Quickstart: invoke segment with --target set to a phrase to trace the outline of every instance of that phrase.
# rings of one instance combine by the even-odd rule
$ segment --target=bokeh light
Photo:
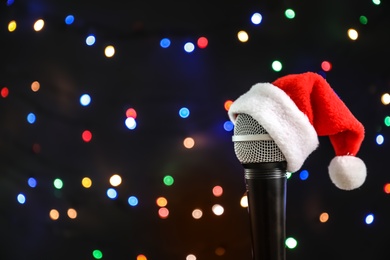
[[[84,177],[81,182],[83,187],[86,188],[90,188],[92,185],[92,180],[88,177]]]
[[[192,53],[195,49],[195,45],[191,42],[187,42],[186,44],[185,42],[184,49],[187,53]]]
[[[197,44],[199,48],[203,49],[207,47],[208,45],[208,40],[207,38],[202,36],[203,37],[199,37],[197,41]]]
[[[224,103],[224,108],[227,112],[229,110],[231,105],[232,105],[233,101],[231,100],[226,100]]]
[[[364,25],[366,25],[368,22],[368,20],[366,16],[362,15],[359,17],[359,22]]]
[[[131,117],[127,117],[125,120],[125,125],[129,130],[133,130],[137,127],[137,123],[135,119],[136,118]]]
[[[74,21],[75,19],[73,15],[67,15],[65,19],[65,23],[68,25],[71,25]]]
[[[261,14],[256,12],[257,13],[252,14],[251,18],[251,22],[256,25],[260,24],[262,21],[262,16]]]
[[[115,187],[119,186],[122,182],[122,179],[120,175],[116,174],[115,174],[111,176],[109,180],[110,184]]]
[[[167,208],[163,207],[161,208],[159,208],[158,213],[159,217],[162,219],[164,219],[168,218],[169,214],[169,210]]]
[[[97,249],[95,249],[94,251],[93,249],[92,256],[96,259],[102,259],[103,255],[102,251],[101,251]]]
[[[36,143],[34,143],[32,149],[34,153],[39,153],[41,151],[41,147],[40,144]]]
[[[17,24],[15,20],[13,20],[9,22],[8,25],[8,31],[10,32],[14,32],[16,30],[17,26]]]
[[[87,130],[84,130],[82,134],[82,140],[85,142],[90,142],[92,139],[92,135],[91,131]]]
[[[52,220],[58,220],[60,215],[58,210],[54,209],[52,209],[51,211],[50,209],[49,216]]]
[[[139,254],[136,259],[137,260],[147,260],[147,257],[145,255],[141,254]]]
[[[306,170],[302,170],[299,175],[300,179],[303,180],[307,180],[309,176],[309,172]]]
[[[217,247],[215,250],[215,254],[218,256],[222,256],[226,253],[226,249],[222,247]]]
[[[168,48],[171,44],[171,43],[170,39],[166,38],[163,38],[160,42],[160,46],[163,48]]]
[[[137,206],[139,201],[138,202],[138,198],[135,196],[130,196],[128,199],[128,204],[131,206]]]
[[[30,113],[27,115],[27,119],[28,123],[32,124],[35,123],[36,119],[36,117],[34,113]]]
[[[296,239],[292,237],[288,237],[285,241],[285,246],[286,244],[287,248],[292,249],[296,248],[297,244],[298,244]]]
[[[6,4],[8,5],[6,6],[11,6],[14,2],[14,0],[7,0]]]
[[[24,204],[26,202],[26,198],[24,194],[21,193],[17,195],[17,200],[20,204]]]
[[[31,188],[35,188],[37,186],[37,182],[35,178],[31,177],[30,177],[27,182],[28,182],[28,184]]]
[[[384,136],[380,134],[378,134],[376,138],[376,142],[378,145],[382,145],[384,142]]]
[[[83,106],[88,106],[91,102],[91,98],[89,94],[83,94],[82,96],[81,94],[79,101],[80,99],[80,104]]]
[[[349,38],[352,40],[357,40],[358,36],[358,32],[354,29],[350,28],[352,29],[348,29],[347,33]]]
[[[277,72],[281,71],[282,69],[282,63],[280,61],[276,60],[274,61],[273,61],[271,66],[274,71]]]
[[[106,45],[104,52],[106,57],[110,58],[114,56],[115,52],[115,50],[114,46],[110,45],[108,45],[107,47]]]
[[[95,44],[96,40],[95,36],[93,35],[89,35],[87,36],[85,41],[88,46],[91,46]]]
[[[77,211],[75,209],[71,208],[70,207],[67,211],[67,214],[69,218],[73,219],[77,218]]]
[[[135,109],[133,108],[128,108],[126,111],[126,116],[127,118],[130,117],[134,119],[138,118],[137,117],[137,113]]]
[[[289,179],[291,178],[292,174],[291,172],[286,172],[286,178]]]
[[[224,207],[222,205],[218,204],[214,204],[212,207],[212,211],[215,215],[220,216],[224,213]]]
[[[287,9],[286,8],[285,13],[286,18],[291,19],[295,18],[295,11],[292,9]]]
[[[188,137],[184,139],[183,144],[185,148],[190,149],[194,147],[195,143],[194,139],[190,137]]]
[[[247,42],[249,40],[249,36],[247,32],[242,30],[243,31],[239,31],[237,34],[237,37],[240,42]]]
[[[35,82],[32,82],[31,86],[31,90],[34,92],[35,92],[39,91],[40,87],[40,83],[37,81],[33,81]]]
[[[247,208],[248,206],[248,199],[247,195],[244,195],[240,200],[240,206],[244,208]]]
[[[328,72],[331,70],[332,66],[332,64],[328,61],[324,61],[321,63],[321,67],[323,71]]]
[[[168,203],[167,199],[164,197],[158,197],[156,200],[156,204],[160,207],[166,207]]]
[[[385,93],[381,96],[381,100],[382,104],[386,105],[390,104],[390,95],[389,93]]]
[[[43,28],[45,23],[43,19],[39,19],[33,24],[35,25],[33,27],[35,31],[41,31]]]
[[[62,189],[63,187],[63,181],[61,179],[57,178],[53,181],[54,188],[55,187],[57,189]]]
[[[9,89],[6,87],[4,87],[2,88],[0,93],[3,98],[6,98],[9,94]]]
[[[379,0],[372,0],[372,3],[375,5],[380,5],[381,3],[381,1]]]
[[[191,254],[190,254],[186,256],[186,260],[196,260],[197,259],[195,255]]]
[[[322,212],[324,213],[321,213],[319,218],[320,222],[324,223],[328,221],[329,219],[329,214],[326,212]]]
[[[384,186],[384,191],[386,194],[390,194],[390,183],[386,183]]]
[[[369,214],[365,217],[365,223],[368,225],[372,224],[374,220],[374,214],[371,213]]]
[[[180,108],[179,112],[179,116],[182,118],[188,118],[190,114],[190,112],[188,108],[184,107]]]
[[[390,116],[386,116],[384,119],[384,124],[388,127],[390,127]]]
[[[117,195],[117,191],[113,188],[109,188],[106,193],[109,198],[112,199],[116,199],[118,194]]]
[[[194,209],[192,212],[192,217],[195,219],[200,219],[203,215],[203,211],[200,209]]]
[[[218,186],[214,186],[212,190],[212,192],[215,197],[219,197],[222,196],[223,192],[223,188],[221,186],[217,185]]]
[[[173,185],[174,181],[174,178],[170,175],[166,175],[165,177],[164,175],[163,182],[166,186],[170,186]]]
[[[224,130],[229,132],[233,130],[234,128],[234,124],[229,120],[227,121],[225,121],[223,126]]]

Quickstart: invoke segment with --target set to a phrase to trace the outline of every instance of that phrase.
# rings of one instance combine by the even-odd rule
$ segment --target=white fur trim
[[[357,188],[361,186],[364,182],[366,178],[366,174],[367,170],[364,162],[359,158],[354,156],[350,156],[337,156],[332,159],[328,168],[330,178],[335,185],[339,188],[345,190],[352,190]]]
[[[270,83],[259,83],[251,87],[249,91],[240,96],[231,106],[228,113],[230,119],[234,124],[238,114],[247,114],[251,116],[261,124],[273,139],[284,155],[287,161],[287,171],[291,172],[295,172],[299,170],[308,156],[316,149],[319,143],[317,134],[306,115],[298,108],[294,102],[284,91]]]

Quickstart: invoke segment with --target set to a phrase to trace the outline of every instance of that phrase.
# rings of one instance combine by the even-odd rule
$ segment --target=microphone
[[[287,163],[283,154],[276,144],[267,132],[257,121],[247,114],[238,114],[236,120],[232,139],[234,143],[234,149],[237,157],[244,169],[251,231],[252,252],[253,260],[285,260],[285,253],[286,199]]]

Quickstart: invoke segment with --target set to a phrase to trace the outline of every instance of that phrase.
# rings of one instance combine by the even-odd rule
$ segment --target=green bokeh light
[[[168,175],[166,175],[163,179],[164,184],[167,186],[171,186],[174,182],[174,180],[172,176]]]
[[[295,11],[291,9],[286,9],[285,14],[285,16],[289,19],[293,19],[295,16]]]
[[[360,23],[365,25],[369,22],[368,21],[367,17],[362,15],[362,16],[359,17],[359,19]]]
[[[272,69],[277,72],[281,71],[282,67],[282,63],[280,61],[276,60],[274,61],[273,61],[272,65]]]
[[[285,245],[290,249],[294,249],[297,245],[297,240],[295,238],[291,237],[287,238],[285,241]]]
[[[386,116],[384,120],[384,124],[388,127],[390,127],[390,116]]]
[[[92,254],[95,259],[102,259],[103,255],[101,251],[96,249],[96,250],[93,251]]]
[[[57,178],[58,179],[55,179],[53,183],[55,188],[57,189],[61,189],[63,187],[63,183],[62,180]]]

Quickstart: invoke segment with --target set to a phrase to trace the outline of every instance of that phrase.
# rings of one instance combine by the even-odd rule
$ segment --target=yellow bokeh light
[[[183,144],[185,148],[190,149],[194,147],[195,143],[194,139],[190,137],[188,137],[184,139]]]
[[[122,179],[120,175],[116,174],[115,174],[110,177],[110,181],[109,181],[111,185],[115,187],[120,185],[122,183]]]
[[[31,89],[33,92],[37,92],[40,88],[40,83],[38,81],[34,81],[31,85]]]
[[[248,207],[248,200],[247,195],[245,195],[241,198],[240,203],[241,207],[246,208]]]
[[[33,27],[35,31],[39,31],[43,29],[44,25],[44,20],[42,19],[40,19],[35,22]]]
[[[77,211],[75,209],[71,208],[69,208],[67,212],[68,217],[72,219],[75,219],[77,216]]]
[[[59,217],[59,213],[56,209],[52,209],[49,214],[50,218],[53,220],[57,220]]]
[[[141,254],[137,256],[136,260],[147,260],[147,257],[145,255]]]
[[[107,46],[106,46],[105,50],[104,53],[105,51],[105,56],[108,57],[113,57],[115,53],[115,48],[111,45]]]
[[[13,20],[9,22],[8,27],[8,31],[11,32],[15,31],[17,27],[16,21]]]
[[[156,203],[159,207],[163,207],[167,206],[168,202],[166,198],[162,197],[158,197],[160,198],[157,198]]]
[[[319,218],[320,222],[324,223],[328,221],[329,219],[329,214],[325,212],[321,214]]]
[[[237,35],[239,41],[243,42],[247,42],[249,39],[249,34],[248,36],[247,32],[243,31],[239,31]]]
[[[385,105],[386,105],[390,104],[390,94],[388,93],[386,93],[382,95],[381,98],[381,102]]]
[[[92,185],[92,180],[90,178],[86,177],[85,176],[82,180],[82,186],[85,188],[90,188]]]
[[[351,40],[356,40],[358,37],[358,33],[354,28],[353,30],[352,28],[348,30],[348,35]]]
[[[201,218],[203,214],[202,210],[198,209],[194,209],[192,212],[192,217],[195,219],[199,219]]]

